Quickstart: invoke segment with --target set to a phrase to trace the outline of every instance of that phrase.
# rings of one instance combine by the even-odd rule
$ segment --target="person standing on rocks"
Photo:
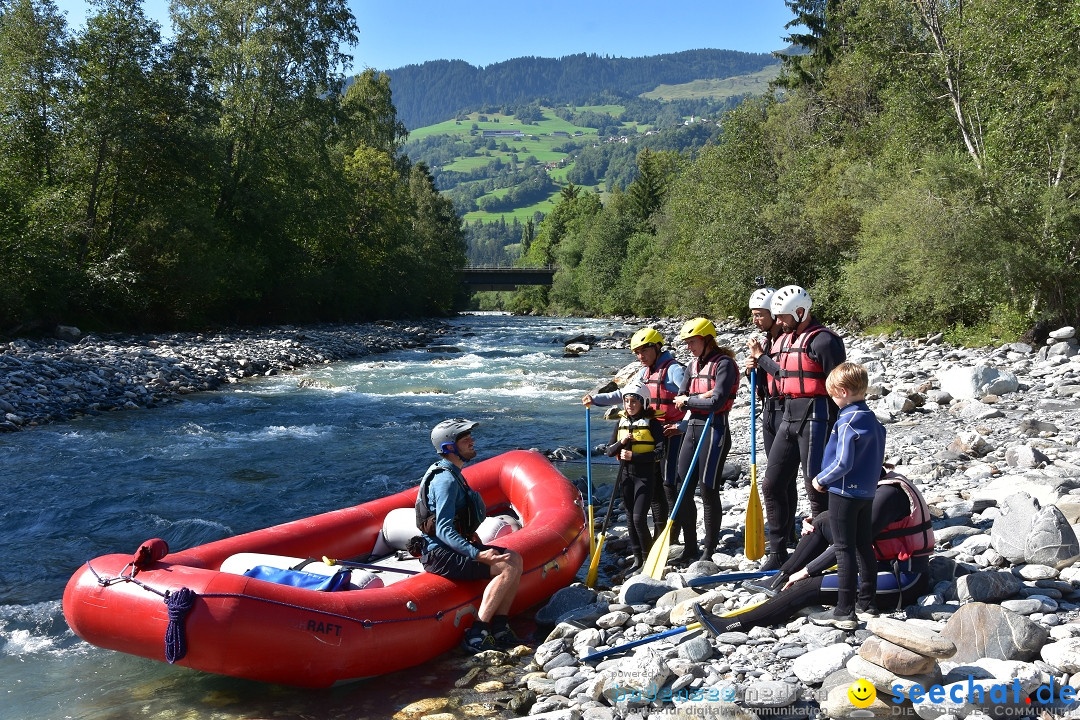
[[[655,418],[663,425],[664,446],[660,468],[652,494],[653,536],[658,535],[666,525],[670,505],[674,503],[676,493],[677,467],[682,437],[685,429],[685,411],[676,408],[673,401],[684,378],[685,368],[667,351],[663,349],[664,339],[656,329],[649,327],[637,331],[631,338],[630,349],[643,367],[626,385],[643,385],[647,390],[650,407],[656,412]],[[623,390],[617,389],[609,393],[587,394],[581,399],[584,405],[608,406],[619,405],[623,403]]]
[[[830,493],[829,511],[838,576],[838,599],[834,610],[815,614],[809,619],[816,624],[846,627],[855,621],[855,610],[866,612],[873,607],[875,563],[871,511],[885,452],[886,430],[864,401],[869,378],[863,365],[845,362],[835,368],[826,379],[827,391],[840,410],[826,447],[822,470],[811,482],[816,490]]]
[[[680,330],[680,339],[685,341],[693,358],[674,401],[676,408],[690,412],[686,433],[679,456],[678,471],[680,482],[690,483],[673,525],[681,526],[684,541],[682,555],[672,559],[672,565],[683,566],[700,559],[710,560],[716,550],[722,517],[720,493],[724,465],[731,443],[728,421],[728,413],[733,404],[740,380],[740,374],[731,348],[718,346],[714,323],[700,316],[686,322]],[[705,542],[703,551],[698,556],[697,535],[697,514],[693,496],[699,480],[704,514]],[[692,475],[688,472],[700,440],[701,449]],[[705,424],[710,414],[713,418],[708,437],[702,438]]]
[[[929,559],[934,550],[935,541],[929,508],[920,491],[906,477],[882,468],[872,503],[872,528],[877,564],[875,606],[887,612],[897,611],[916,602],[930,591],[929,576]],[[765,603],[730,618],[720,618],[695,603],[694,614],[709,634],[715,636],[723,632],[748,630],[758,626],[774,626],[788,622],[799,610],[816,605],[835,605],[838,601],[838,579],[836,574],[823,574],[836,563],[829,509],[812,521],[804,520],[804,533],[794,552],[777,575],[764,581],[746,581],[743,586],[772,596]],[[841,629],[854,629],[858,623],[845,622]]]
[[[514,646],[519,641],[508,623],[508,612],[517,593],[523,566],[522,556],[512,550],[481,544],[475,533],[487,513],[481,496],[469,487],[461,470],[466,463],[476,457],[475,442],[470,433],[479,424],[459,417],[440,422],[431,431],[431,441],[441,459],[429,467],[420,484],[416,504],[416,524],[423,534],[420,560],[425,570],[454,580],[467,581],[491,579],[484,591],[476,620],[464,636],[463,647],[470,652]]]
[[[620,469],[616,484],[621,490],[625,509],[629,518],[629,534],[633,555],[633,564],[624,571],[627,576],[639,569],[643,564],[653,539],[648,526],[648,513],[659,470],[658,460],[664,449],[664,429],[649,406],[648,392],[641,385],[631,385],[623,390],[624,410],[614,431],[606,455],[620,459]]]
[[[760,333],[756,336],[762,346],[763,354],[776,361],[775,348],[781,329],[771,313],[771,301],[776,289],[769,287],[763,287],[754,291],[749,298],[749,307],[751,314],[751,322]],[[768,457],[776,431],[780,414],[777,411],[779,392],[776,378],[763,371],[756,374],[756,391],[762,407],[761,424],[765,452]],[[748,377],[750,372],[758,369],[757,359],[752,354],[747,356],[745,370]]]
[[[779,396],[780,421],[769,454],[762,490],[769,529],[770,554],[762,569],[778,569],[787,558],[787,544],[790,528],[794,525],[797,506],[791,502],[790,488],[796,481],[801,463],[805,491],[810,504],[811,517],[815,517],[827,508],[827,495],[814,489],[811,482],[820,470],[825,446],[837,409],[829,397],[825,385],[827,375],[846,359],[846,350],[839,336],[816,321],[810,313],[812,300],[804,288],[789,284],[776,292],[771,301],[771,312],[783,332],[775,343],[776,359],[769,358],[759,340],[751,339],[748,343],[751,356],[776,385]]]
[[[778,344],[777,339],[781,333],[781,328],[773,316],[771,310],[771,302],[776,290],[770,287],[760,287],[750,295],[749,304],[752,324],[761,333],[756,336],[762,346],[764,355],[776,361]],[[761,404],[761,426],[765,455],[769,455],[782,414],[779,410],[780,397],[777,379],[763,370],[755,374],[757,394]],[[798,492],[795,482],[788,485],[788,502],[790,507],[798,507]],[[745,370],[749,379],[751,371],[758,370],[758,364],[754,355],[748,355],[745,364]],[[787,543],[793,546],[798,540],[793,522],[789,529]]]

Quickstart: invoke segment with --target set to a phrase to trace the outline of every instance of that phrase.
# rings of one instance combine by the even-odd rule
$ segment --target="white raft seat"
[[[423,570],[416,558],[399,556],[398,551],[405,551],[408,540],[418,534],[415,523],[415,512],[413,508],[398,508],[388,513],[371,555],[371,564],[387,565],[387,571],[375,572],[359,568],[352,568],[349,590],[383,587],[406,578],[405,574],[392,572],[389,568]],[[320,561],[305,562],[303,558],[246,552],[232,555],[222,563],[219,571],[242,575],[259,565],[282,569],[299,569],[303,572],[331,576],[342,569],[340,565],[328,565]],[[520,521],[512,515],[500,514],[485,518],[476,533],[484,544],[490,544],[522,527]]]
[[[419,534],[416,525],[416,517],[414,508],[398,508],[389,512],[384,520],[383,526],[371,554],[374,559],[405,550],[410,539]],[[477,534],[483,544],[490,544],[502,537],[520,529],[522,525],[516,517],[507,513],[486,517],[477,530]]]

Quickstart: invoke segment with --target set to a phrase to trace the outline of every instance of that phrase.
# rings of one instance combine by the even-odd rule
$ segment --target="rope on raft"
[[[165,635],[165,657],[168,663],[172,664],[186,656],[186,639],[184,623],[188,614],[192,607],[197,596],[195,592],[185,587],[181,587],[177,590],[166,594],[164,601],[168,608],[169,621]]]

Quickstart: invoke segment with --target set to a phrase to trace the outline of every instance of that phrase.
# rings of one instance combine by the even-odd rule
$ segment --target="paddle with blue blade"
[[[757,571],[735,572],[692,578],[687,581],[688,587],[696,587],[705,586],[756,579],[773,576],[777,574],[780,570],[771,570],[767,571]]]
[[[655,541],[642,568],[641,574],[646,575],[656,580],[662,579],[670,550],[670,539],[673,522],[689,485],[688,479],[692,476],[704,441],[708,435],[713,417],[711,413],[705,422],[697,445],[690,464],[684,478],[683,483],[674,505],[671,509],[667,523]]]
[[[584,657],[582,661],[587,662],[600,659],[608,656],[620,653],[633,648],[659,640],[703,628],[701,622],[693,622],[685,626],[666,631],[622,644],[614,647],[592,653]],[[727,612],[719,616],[724,618],[736,616],[758,607],[766,601],[735,610]]]

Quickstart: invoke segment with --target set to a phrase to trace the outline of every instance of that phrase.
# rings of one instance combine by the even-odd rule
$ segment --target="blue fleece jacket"
[[[863,400],[851,404],[841,409],[826,446],[821,470],[816,479],[829,492],[843,496],[866,499],[874,497],[884,458],[886,433],[885,429]]]

